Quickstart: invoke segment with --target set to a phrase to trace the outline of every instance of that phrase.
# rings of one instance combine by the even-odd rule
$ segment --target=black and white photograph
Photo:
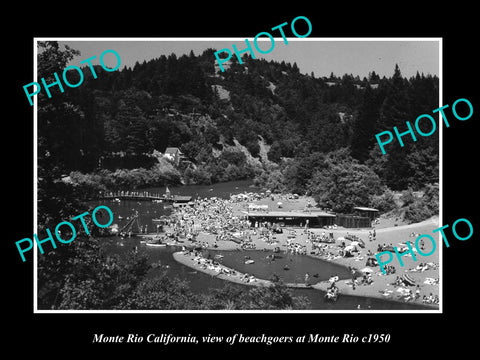
[[[478,250],[476,147],[478,107],[474,11],[461,3],[429,10],[404,2],[378,8],[372,4],[277,5],[278,11],[261,12],[255,4],[182,4],[176,11],[161,4],[86,4],[74,7],[34,4],[11,14],[15,29],[4,22],[4,110],[4,230],[6,336],[3,343],[17,352],[31,346],[39,357],[92,356],[165,358],[187,354],[200,358],[228,355],[255,357],[298,356],[427,356],[459,345],[466,352],[475,345],[476,332],[465,328],[476,311],[475,279]]]
[[[37,310],[262,311],[372,311],[377,310],[438,311],[441,293],[439,252],[428,238],[415,241],[418,236],[439,229],[439,130],[429,136],[404,134],[395,142],[377,141],[375,135],[396,125],[402,132],[408,129],[405,121],[439,108],[441,43],[440,39],[290,39],[286,45],[282,37],[257,43],[259,49],[273,47],[268,57],[254,50],[218,60],[215,54],[222,49],[247,49],[247,40],[151,39],[127,40],[38,40],[38,79],[53,84],[52,72],[63,73],[65,84],[79,84],[72,88],[49,85],[50,96],[37,94],[37,214],[39,240],[47,237],[45,228],[61,232],[57,239],[75,239],[53,248],[50,241],[42,244],[43,254],[36,250],[37,270],[36,288]],[[88,235],[79,220],[57,228],[57,224],[84,212]],[[93,219],[108,226],[96,228]]]

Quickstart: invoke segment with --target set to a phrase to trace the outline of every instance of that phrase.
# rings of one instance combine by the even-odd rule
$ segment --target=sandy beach
[[[342,294],[371,297],[424,304],[429,303],[434,309],[439,307],[433,300],[439,296],[439,261],[438,248],[432,255],[425,257],[418,254],[415,262],[410,254],[401,257],[405,265],[401,267],[395,254],[391,264],[395,269],[395,273],[383,275],[379,266],[367,266],[367,258],[374,258],[379,245],[403,247],[408,239],[414,248],[415,238],[421,234],[432,234],[432,230],[439,227],[437,218],[432,218],[422,222],[408,225],[400,223],[394,219],[382,219],[372,228],[341,228],[331,229],[295,227],[282,227],[282,233],[267,232],[265,229],[252,227],[245,219],[244,212],[250,203],[268,205],[270,209],[275,209],[280,199],[282,203],[282,210],[304,210],[308,203],[313,203],[313,199],[302,197],[295,199],[276,195],[273,199],[269,197],[260,199],[251,198],[228,200],[216,199],[196,205],[191,208],[177,209],[172,218],[177,219],[166,228],[167,233],[181,233],[196,232],[195,241],[189,240],[182,243],[188,248],[199,248],[217,250],[274,250],[277,246],[283,251],[291,251],[332,262],[361,271],[366,269],[370,284],[362,284],[362,277],[357,277],[354,287],[351,279],[337,281],[336,285]],[[193,258],[191,253],[186,254],[182,253],[175,253],[175,259],[185,265],[227,281],[257,286],[270,286],[272,281],[257,278],[246,283],[242,273],[232,274],[228,268],[227,273],[209,268]],[[342,257],[342,248],[352,243],[344,237],[358,236],[363,242],[365,247],[355,246],[351,257]],[[315,243],[312,239],[331,234],[336,241],[332,243]],[[414,285],[401,283],[394,284],[396,280],[401,279],[405,273],[414,281]],[[330,283],[323,281],[313,285],[314,289],[326,291]],[[425,244],[424,252],[429,253],[432,244]],[[375,237],[369,236],[374,228],[376,233]]]
[[[255,286],[270,286],[274,284],[270,281],[256,278],[256,277],[230,269],[214,261],[203,258],[195,253],[195,251],[187,250],[188,251],[176,252],[173,255],[175,260],[184,265],[220,279],[240,284]]]

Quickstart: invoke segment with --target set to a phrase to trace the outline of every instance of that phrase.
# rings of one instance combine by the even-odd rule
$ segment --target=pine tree
[[[351,146],[351,150],[352,156],[361,162],[363,162],[368,159],[370,150],[374,144],[375,140],[375,135],[377,131],[380,106],[375,92],[368,83],[363,96],[363,100],[357,116],[353,125],[353,131]]]

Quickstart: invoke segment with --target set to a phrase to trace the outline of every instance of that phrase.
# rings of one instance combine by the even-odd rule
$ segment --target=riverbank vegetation
[[[256,184],[270,190],[312,194],[320,206],[348,213],[354,205],[379,205],[388,210],[391,191],[422,191],[424,196],[409,202],[407,194],[405,215],[414,222],[437,211],[438,181],[438,133],[405,146],[392,145],[385,156],[375,146],[375,133],[413,119],[438,107],[438,77],[420,74],[408,79],[404,78],[397,65],[390,78],[381,78],[373,71],[363,79],[352,75],[317,77],[313,74],[301,74],[296,64],[253,59],[246,55],[243,66],[233,59],[230,69],[221,74],[215,71],[213,49],[209,49],[200,54],[162,56],[113,72],[106,72],[99,66],[95,66],[96,80],[87,69],[82,86],[61,93],[54,86],[49,90],[55,95],[48,99],[43,92],[38,94],[38,233],[86,210],[79,200],[98,191],[186,183],[208,184],[213,182],[255,178]],[[92,239],[77,237],[75,241],[39,256],[38,269],[39,309],[155,308],[176,305],[216,308],[303,308],[304,302],[293,299],[283,288],[249,290],[240,294],[236,288],[214,291],[207,297],[192,296],[185,284],[165,278],[145,283],[146,261],[133,254],[125,261],[101,253],[92,233]],[[38,76],[50,84],[54,82],[53,74],[62,72],[79,52],[50,41],[38,43]],[[175,166],[154,155],[164,152],[167,147],[177,147],[185,154],[181,163]],[[78,83],[75,73],[68,76],[71,83]]]
[[[168,185],[181,185],[182,179],[180,172],[176,169],[165,159],[160,159],[158,163],[149,168],[118,169],[114,170],[102,169],[95,172],[85,174],[78,171],[72,171],[64,180],[74,184],[83,186],[98,191],[112,190],[139,189],[149,187],[157,187]]]
[[[96,238],[79,237],[71,244],[62,246],[39,257],[39,288],[38,309],[85,310],[250,310],[274,310],[309,309],[310,303],[306,298],[293,296],[291,291],[281,284],[266,288],[246,287],[227,283],[223,287],[200,293],[193,292],[187,282],[163,273],[155,278],[147,278],[146,275],[151,268],[145,255],[140,255],[132,250],[123,260],[118,256],[105,254]]]
[[[120,187],[137,188],[182,182],[186,184],[208,184],[225,181],[255,178],[256,184],[270,190],[313,194],[321,206],[344,212],[351,211],[353,205],[372,206],[375,198],[389,191],[420,191],[439,182],[438,132],[415,142],[405,137],[405,147],[392,143],[386,156],[381,154],[375,141],[375,133],[413,121],[419,114],[429,113],[438,106],[439,77],[420,73],[406,79],[397,65],[389,77],[381,77],[373,71],[365,78],[349,74],[318,77],[313,74],[302,74],[296,64],[255,59],[245,55],[242,65],[233,58],[229,69],[222,73],[214,68],[214,49],[207,49],[202,54],[166,55],[109,73],[95,66],[98,76],[95,80],[87,70],[82,86],[61,96],[72,105],[63,113],[69,120],[39,129],[41,144],[59,166],[74,179],[85,179],[87,175],[113,190]],[[184,156],[174,170],[164,171],[165,166],[151,155],[163,153],[167,147],[178,147]],[[408,211],[412,218],[421,217],[423,205]],[[49,42],[45,51],[62,51]]]

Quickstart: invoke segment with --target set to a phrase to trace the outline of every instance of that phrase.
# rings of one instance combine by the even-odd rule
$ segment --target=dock
[[[103,192],[99,194],[98,199],[101,200],[117,200],[146,201],[153,201],[175,203],[186,203],[192,200],[192,196],[173,195],[154,193],[149,192],[145,191],[141,192],[129,191],[119,191],[115,192]]]

